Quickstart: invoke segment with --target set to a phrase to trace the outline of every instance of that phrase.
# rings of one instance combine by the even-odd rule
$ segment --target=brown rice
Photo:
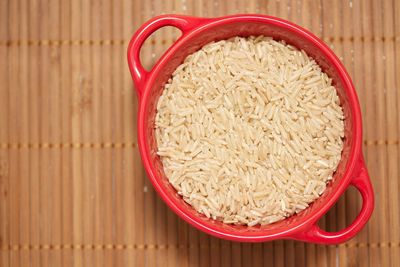
[[[344,132],[344,117],[336,90],[332,85],[331,80],[306,53],[284,43],[262,36],[245,38],[238,37],[205,45],[202,49],[188,56],[176,70],[166,85],[158,102],[155,129],[158,148],[158,154],[161,158],[166,176],[184,200],[205,216],[228,223],[253,225],[274,223],[304,209],[324,192],[326,185],[336,169],[341,156]]]

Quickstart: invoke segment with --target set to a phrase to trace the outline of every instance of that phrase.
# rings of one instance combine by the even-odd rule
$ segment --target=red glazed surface
[[[306,30],[287,21],[273,17],[258,15],[237,15],[210,19],[173,15],[165,15],[154,18],[143,25],[134,35],[129,45],[128,52],[128,61],[139,99],[138,126],[138,141],[143,163],[149,178],[157,192],[173,211],[190,224],[205,232],[218,237],[236,241],[251,242],[258,242],[279,239],[291,239],[324,244],[334,244],[343,242],[355,236],[363,227],[371,216],[374,205],[374,197],[372,187],[361,151],[362,139],[362,127],[361,114],[356,93],[350,78],[343,66],[335,55],[322,41]],[[282,221],[269,225],[252,227],[229,225],[205,217],[197,212],[180,197],[169,183],[164,173],[160,159],[156,154],[157,149],[154,134],[154,122],[157,101],[162,92],[163,86],[171,76],[176,67],[182,63],[185,57],[199,49],[204,45],[212,41],[216,41],[236,36],[248,36],[250,35],[261,35],[270,36],[278,40],[284,40],[288,43],[306,51],[308,55],[314,58],[324,71],[332,78],[339,95],[345,116],[345,133],[344,148],[338,168],[332,180],[323,195],[305,210]],[[318,227],[317,222],[334,204],[350,185],[355,186],[362,195],[363,205],[358,216],[350,226],[338,232],[326,232]],[[163,26],[173,26],[178,28],[182,31],[182,35],[155,64],[151,71],[146,71],[141,64],[139,56],[141,47],[148,36]]]

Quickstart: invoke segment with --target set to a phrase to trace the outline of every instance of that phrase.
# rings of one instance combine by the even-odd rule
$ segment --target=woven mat
[[[323,1],[267,1],[263,0],[229,1],[150,0],[146,1],[127,0],[119,1],[53,0],[11,1],[1,0],[0,5],[0,266],[209,266],[400,266],[399,156],[400,94],[397,90],[400,86],[400,1]],[[175,216],[155,194],[144,173],[136,143],[136,120],[137,100],[125,59],[127,43],[133,32],[146,20],[160,13],[177,13],[211,17],[237,13],[263,13],[285,18],[309,29],[328,43],[341,59],[352,77],[359,95],[364,119],[364,152],[376,194],[376,209],[369,223],[355,239],[338,246],[320,246],[291,241],[280,241],[261,244],[239,244],[213,238],[197,231]],[[337,231],[352,222],[360,207],[360,198],[356,190],[348,190],[338,203],[321,221],[321,227]],[[178,31],[169,29],[162,29],[146,42],[141,56],[148,68],[178,36]]]

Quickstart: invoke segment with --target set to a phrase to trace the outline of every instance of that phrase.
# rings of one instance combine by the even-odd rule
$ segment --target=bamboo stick
[[[79,98],[80,126],[80,139],[82,143],[90,143],[92,137],[93,105],[93,83],[92,79],[93,75],[91,71],[91,62],[92,52],[90,46],[82,46],[80,52],[80,71]],[[93,194],[92,190],[93,186],[92,174],[93,170],[93,154],[91,150],[81,150],[82,164],[82,180],[80,181],[80,185],[82,194],[81,198],[82,218],[82,224],[80,228],[82,229],[82,245],[93,244],[94,217],[92,212],[93,208]],[[81,21],[81,40],[85,40],[86,38],[90,38],[91,32],[91,25],[90,20],[92,12],[90,4],[90,1],[83,1],[80,3]],[[93,264],[93,250],[83,250],[83,266],[89,266]]]
[[[49,143],[60,143],[61,139],[61,103],[60,78],[61,74],[60,69],[60,47],[49,47],[47,52],[49,56],[48,87],[49,87],[49,118],[50,122]],[[49,225],[51,225],[50,238],[50,245],[61,244],[62,240],[61,235],[61,180],[61,153],[59,149],[53,149],[47,152],[51,159],[48,167],[49,169],[49,183],[50,187],[48,196],[51,201],[49,201],[49,212],[50,216]],[[49,25],[49,39],[60,39],[60,18],[59,13],[60,5],[59,1],[49,1],[47,4],[49,21],[54,22]],[[54,250],[49,253],[49,264],[55,266],[61,266],[61,251],[57,250]]]
[[[109,147],[104,149],[103,160],[104,167],[103,172],[103,195],[107,195],[108,197],[103,203],[104,215],[103,213],[104,227],[104,243],[113,245],[116,241],[116,174],[115,155],[112,148]],[[101,48],[102,94],[102,114],[103,122],[102,126],[103,142],[111,142],[108,140],[113,140],[114,126],[114,111],[112,105],[112,101],[114,93],[112,89],[112,84],[113,76],[109,74],[113,73],[112,63],[113,55],[111,46],[105,45]],[[102,9],[100,23],[102,27],[102,40],[109,40],[112,35],[112,2],[104,0],[101,7]],[[105,250],[103,262],[107,266],[116,265],[116,253],[112,250]]]
[[[9,217],[9,203],[10,199],[9,188],[10,183],[9,168],[10,164],[9,157],[9,149],[1,149],[0,152],[0,241],[1,239],[0,246],[2,248],[8,247],[10,243],[10,236],[8,227]],[[0,143],[9,143],[9,101],[8,103],[9,95],[8,64],[9,64],[8,47],[4,46],[0,46],[0,57],[3,61],[3,64],[0,64],[0,88],[0,98],[5,102],[0,105],[0,128],[5,130],[0,131]],[[0,25],[8,25],[9,18],[8,13],[8,2],[2,1],[0,4]],[[0,265],[5,266],[9,266],[10,263],[9,258],[9,251],[4,249],[0,249]],[[0,40],[6,40],[8,37],[7,27],[0,27]]]
[[[363,48],[364,71],[365,97],[366,106],[364,120],[366,122],[376,122],[377,118],[376,115],[375,96],[374,75],[375,71],[374,64],[374,44],[373,39],[374,33],[371,29],[373,24],[372,1],[364,2],[361,2],[362,18]],[[374,188],[374,190],[380,192],[381,188],[380,183],[380,178],[378,173],[378,169],[376,165],[378,155],[377,154],[377,146],[367,146],[365,151],[366,155],[367,164]],[[380,241],[380,230],[374,227],[381,224],[379,216],[375,210],[368,226],[368,230],[369,242],[374,243]],[[378,138],[375,131],[376,126],[370,123],[365,123],[364,130],[364,138],[367,140],[377,140]],[[379,249],[370,247],[368,249],[369,255],[368,260],[371,266],[380,265],[380,260]],[[381,203],[381,198],[375,193],[376,203]]]
[[[14,88],[14,90],[10,90],[8,102],[9,102],[9,130],[10,142],[14,143],[19,141],[19,125],[21,122],[21,112],[18,105],[19,101],[18,91],[20,88],[18,73],[19,64],[20,52],[17,47],[10,47],[8,53],[9,58],[8,71],[8,79],[9,89]],[[9,223],[10,244],[19,244],[20,237],[19,226],[21,222],[19,210],[21,204],[20,193],[20,163],[18,150],[10,150],[9,154],[10,160],[14,164],[10,164],[9,171],[10,176],[9,181],[10,186],[9,219],[8,225]],[[9,28],[8,38],[19,39],[19,22],[15,23],[10,23]],[[18,15],[19,6],[17,2],[13,2],[8,5],[9,10],[8,11],[11,21],[16,20]],[[20,251],[10,251],[10,265],[20,265]]]
[[[62,163],[61,178],[62,179],[61,186],[62,187],[61,194],[61,244],[73,244],[74,240],[73,233],[73,193],[72,164],[72,153],[71,149],[67,148],[65,149],[61,149],[61,159]],[[72,122],[71,124],[72,110],[71,106],[73,102],[72,93],[73,93],[71,80],[72,76],[71,65],[72,67],[72,51],[71,47],[65,46],[61,46],[60,57],[61,72],[62,74],[59,79],[60,80],[61,106],[61,139],[62,143],[68,143],[72,141]],[[61,1],[60,10],[58,13],[61,21],[59,29],[60,33],[60,38],[63,40],[71,39],[72,27],[70,11],[71,11],[71,4],[66,1]],[[61,251],[62,253],[62,267],[72,266],[74,261],[73,256],[74,253],[71,250],[65,249]],[[32,106],[35,102],[32,98]]]
[[[93,245],[100,245],[105,244],[105,238],[104,231],[105,225],[104,221],[105,213],[103,207],[105,201],[104,198],[102,185],[106,179],[103,174],[104,170],[103,166],[104,162],[105,152],[103,148],[96,147],[91,150],[93,154],[93,163],[92,168],[93,172],[91,176],[93,187],[92,191],[93,197],[93,211],[91,211],[94,220],[93,231]],[[102,48],[99,46],[90,46],[91,57],[90,68],[92,75],[92,114],[92,142],[97,143],[102,143],[104,139],[102,129],[104,118],[103,119],[102,97],[103,93],[102,82]],[[91,1],[91,12],[90,21],[91,29],[90,38],[93,40],[103,40],[102,32],[103,28],[101,23],[102,19],[101,16],[102,12],[101,5],[96,2],[98,1]],[[93,255],[93,264],[95,267],[104,263],[104,250],[94,250]]]
[[[123,149],[122,170],[122,176],[125,184],[123,201],[125,205],[124,226],[125,239],[127,244],[135,244],[135,214],[134,193],[135,195],[134,181],[138,176],[138,172],[142,167],[139,157],[135,161],[134,156],[138,154],[136,136],[135,137],[136,119],[136,115],[137,105],[133,103],[136,101],[134,90],[132,86],[132,82],[126,61],[120,61],[121,67],[122,81],[121,94],[122,124],[121,129],[123,143],[136,143],[135,147],[128,149]],[[137,26],[134,20],[131,19],[135,13],[134,8],[135,3],[131,1],[124,1],[122,4],[122,32],[124,40],[128,40],[134,32],[134,28]],[[133,266],[135,262],[135,250],[126,250],[124,265],[127,266]],[[126,58],[126,48],[127,44],[121,47],[122,58]]]
[[[29,63],[28,65],[29,57],[29,52],[27,47],[22,47],[19,49],[20,53],[20,58],[18,63],[19,77],[19,82],[20,106],[20,120],[21,118],[19,133],[19,142],[28,143],[30,138],[29,133]],[[21,194],[20,196],[21,204],[19,208],[21,223],[19,226],[20,230],[20,235],[19,244],[30,244],[29,217],[30,217],[29,203],[30,194],[29,181],[29,173],[30,169],[29,160],[29,151],[25,150],[19,150],[20,170],[19,185]],[[27,18],[28,12],[26,3],[20,2],[19,10],[23,15],[20,20],[19,38],[27,39],[28,35],[28,23]],[[29,251],[20,251],[20,263],[23,267],[30,263]]]
[[[116,75],[113,76],[112,83],[113,96],[114,124],[113,142],[119,143],[123,143],[123,131],[121,130],[123,126],[122,100],[123,71],[125,68],[125,63],[123,66],[121,58],[124,58],[126,54],[122,46],[114,46],[110,46],[113,55],[113,60],[112,65]],[[125,216],[127,208],[124,195],[126,192],[126,179],[123,174],[123,148],[117,147],[113,148],[115,156],[116,195],[116,244],[131,244],[129,239],[126,234],[125,229]],[[110,39],[115,40],[123,40],[122,11],[122,2],[114,2],[112,10],[112,34]],[[116,265],[120,266],[124,266],[126,257],[127,250],[120,250],[116,257]]]
[[[361,37],[363,36],[362,27],[362,20],[356,18],[362,17],[361,1],[352,1],[347,4],[351,10],[350,14],[345,14],[352,18],[353,31],[352,34],[352,50],[351,57],[353,73],[352,77],[359,97],[361,109],[363,116],[363,118],[366,113],[366,89],[364,77],[364,72],[365,64],[363,54],[364,56],[364,49],[363,44],[361,41]],[[357,249],[359,254],[358,259],[359,265],[364,265],[364,266],[368,264],[368,247],[361,247]],[[359,213],[362,202],[358,191],[354,190],[350,194],[355,198],[351,201],[354,201],[353,205],[350,203],[348,204],[356,206],[355,213],[353,216],[355,216]],[[367,228],[364,228],[358,236],[358,241],[365,243],[369,243],[369,237]],[[348,226],[351,222],[347,222]],[[354,219],[355,217],[350,218]],[[364,126],[365,129],[365,123]]]
[[[83,221],[82,198],[82,183],[83,179],[82,172],[82,151],[78,149],[74,149],[72,152],[72,194],[73,226],[72,230],[73,236],[73,244],[83,244],[83,232],[82,225]],[[72,106],[71,122],[72,126],[72,142],[77,143],[81,143],[81,121],[80,106],[81,100],[80,96],[81,76],[80,71],[81,73],[81,46],[71,48],[71,83],[72,90],[71,94]],[[77,0],[71,1],[71,39],[79,40],[81,37],[81,21],[82,17],[81,10],[81,2]],[[78,267],[83,266],[83,251],[79,250],[73,250],[73,264]]]
[[[29,94],[30,104],[29,116],[30,126],[30,141],[33,143],[40,143],[40,108],[41,104],[40,93],[40,71],[37,64],[41,62],[40,57],[40,47],[30,47],[29,70],[29,78],[30,90]],[[30,211],[30,244],[39,244],[41,240],[40,223],[40,204],[39,197],[40,170],[40,155],[39,150],[32,150],[30,153],[30,182],[29,180],[31,194],[30,195],[30,203],[29,207]],[[39,9],[39,3],[36,1],[31,1],[29,6],[30,12],[30,17],[29,38],[40,38]],[[39,251],[32,251],[30,254],[30,262],[31,266],[40,266],[41,263]]]
[[[383,89],[385,97],[385,107],[386,123],[389,127],[385,131],[385,136],[387,140],[399,140],[399,134],[398,129],[399,111],[397,98],[398,92],[396,85],[396,77],[400,73],[396,66],[396,55],[400,52],[395,50],[395,42],[391,41],[391,37],[395,35],[395,29],[398,25],[395,24],[394,1],[384,1],[382,4],[383,22],[383,48],[384,52],[383,59],[385,80]],[[389,242],[397,242],[400,238],[400,230],[398,226],[400,225],[399,213],[395,211],[400,210],[399,205],[399,178],[399,171],[398,162],[399,160],[398,147],[391,145],[387,145],[387,160],[386,164],[388,181],[387,184],[388,188],[387,193],[391,197],[387,199],[389,208],[388,214],[389,216],[389,226],[387,227],[389,232]],[[395,265],[400,264],[400,246],[390,246],[390,261],[391,265]]]
[[[386,103],[384,93],[385,88],[384,73],[383,46],[382,41],[379,37],[384,36],[383,35],[383,25],[382,6],[381,2],[376,1],[372,1],[372,15],[374,18],[372,25],[372,31],[375,37],[379,38],[374,43],[374,52],[373,65],[375,69],[373,73],[374,81],[373,79],[374,93],[374,103],[376,108],[375,133],[378,140],[384,138],[386,130],[385,127],[387,123],[385,112]],[[387,151],[386,146],[379,146],[376,150],[378,175],[374,177],[379,177],[381,189],[377,203],[381,203],[381,208],[377,210],[379,215],[381,224],[385,224],[389,215],[389,205],[387,196],[388,194],[388,175],[386,163],[387,163]],[[389,266],[390,260],[389,247],[382,247],[380,250],[380,264],[383,266]],[[379,236],[380,241],[387,242],[390,240],[389,231],[388,227],[383,227],[379,229],[380,238]]]
[[[400,17],[395,15],[393,19],[395,27],[394,28],[395,43],[394,47],[395,53],[395,64],[394,68],[398,74],[400,67],[400,27],[397,26],[400,25]],[[393,14],[399,14],[400,10],[400,3],[397,1],[393,1]],[[400,244],[400,234],[395,232],[392,236],[394,243]],[[391,185],[391,190],[397,190],[397,192],[400,192],[400,183],[398,178],[397,181],[397,188],[395,184]],[[397,89],[400,88],[400,75],[396,74],[395,83]],[[397,144],[397,167],[400,163],[400,146]],[[400,116],[397,114],[397,133],[400,133]],[[397,253],[397,257],[400,252],[400,245],[395,246],[393,254]],[[398,105],[400,104],[400,93],[397,91],[397,100],[396,105],[398,111],[399,109]],[[392,210],[399,210],[399,206],[398,202],[393,204]],[[395,215],[395,219],[392,225],[396,223],[396,220],[399,220],[397,212]],[[398,258],[393,260],[394,264],[399,264],[400,260]],[[396,193],[397,199],[399,198],[398,193]],[[391,177],[391,179],[396,179],[395,177]],[[393,230],[398,231],[398,228]],[[399,177],[399,175],[396,176]]]
[[[5,248],[10,245],[10,231],[9,231],[10,215],[10,153],[9,149],[2,149],[0,152],[0,218],[0,237],[1,241],[0,247]],[[0,56],[3,60],[3,64],[0,65],[0,85],[0,98],[5,100],[0,107],[0,128],[6,130],[0,131],[0,142],[5,143],[10,143],[9,132],[10,119],[9,94],[10,83],[8,77],[8,70],[10,62],[9,51],[9,47],[2,46],[0,49]],[[0,4],[0,21],[1,25],[8,25],[10,18],[8,8],[9,3],[3,0]],[[11,264],[10,253],[7,249],[1,249],[0,256],[0,263],[4,266],[8,266]],[[5,40],[9,38],[8,27],[2,26],[4,27],[0,27],[0,39]]]

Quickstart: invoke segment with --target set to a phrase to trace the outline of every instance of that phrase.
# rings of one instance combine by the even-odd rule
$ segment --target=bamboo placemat
[[[400,94],[397,89],[400,85],[400,2],[395,0],[283,1],[200,1],[178,0],[172,1],[50,0],[14,1],[0,0],[0,266],[262,266],[400,266],[399,167]],[[197,231],[176,217],[155,194],[142,168],[136,142],[136,119],[137,101],[125,58],[127,43],[133,32],[150,17],[164,13],[176,13],[210,17],[238,13],[263,13],[285,18],[309,29],[328,43],[341,59],[352,77],[359,95],[364,119],[364,152],[376,194],[376,209],[366,228],[353,240],[338,246],[320,246],[291,241],[279,241],[260,244],[239,244],[213,238]],[[357,215],[361,200],[356,190],[350,189],[321,222],[322,227],[331,230],[343,228]],[[148,68],[178,36],[178,31],[168,28],[158,32],[146,42],[141,56]]]

